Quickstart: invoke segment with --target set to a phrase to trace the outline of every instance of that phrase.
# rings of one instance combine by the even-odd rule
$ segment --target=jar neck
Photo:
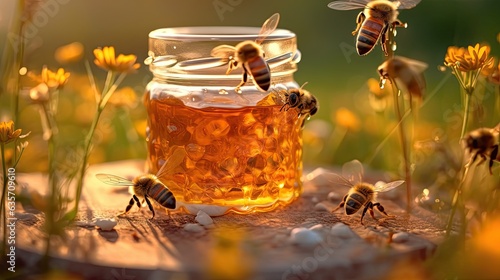
[[[210,54],[215,47],[222,45],[234,46],[243,41],[253,41],[257,39],[260,28],[246,27],[183,27],[159,29],[151,32],[149,36],[149,67],[156,80],[168,83],[197,86],[202,85],[232,86],[237,85],[242,78],[243,72],[241,65],[226,75],[230,61],[226,58],[215,57]],[[297,64],[300,60],[301,56],[297,47],[295,34],[287,30],[277,29],[267,37],[260,45],[265,55],[266,61],[271,71],[272,84],[281,84],[293,82],[293,74],[297,69]]]

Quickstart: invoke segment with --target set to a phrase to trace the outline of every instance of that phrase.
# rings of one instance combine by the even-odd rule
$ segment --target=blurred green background
[[[385,59],[379,45],[367,57],[359,57],[355,52],[355,38],[351,34],[355,27],[355,19],[359,11],[338,11],[327,8],[329,1],[223,0],[197,1],[169,1],[165,0],[143,1],[52,0],[43,2],[33,20],[35,26],[27,32],[25,66],[38,74],[44,64],[53,70],[63,67],[72,73],[69,84],[61,95],[62,108],[60,112],[61,132],[71,144],[82,140],[91,120],[92,107],[84,107],[81,103],[88,98],[73,92],[71,83],[86,83],[83,62],[61,65],[54,59],[54,52],[58,47],[74,42],[81,42],[85,48],[84,59],[93,60],[92,50],[98,47],[113,45],[118,53],[136,54],[140,63],[147,57],[148,32],[158,28],[185,26],[260,26],[274,11],[281,14],[279,28],[289,29],[297,34],[302,59],[295,77],[299,84],[308,82],[307,89],[317,96],[320,104],[319,113],[308,121],[304,132],[306,140],[304,158],[306,165],[341,164],[356,157],[375,166],[395,170],[399,168],[400,149],[396,132],[378,154],[374,156],[374,149],[387,137],[395,122],[392,105],[383,113],[375,113],[368,103],[368,88],[366,83],[369,78],[378,79],[377,68]],[[425,73],[428,86],[427,94],[432,96],[420,111],[420,118],[415,130],[416,139],[430,139],[438,133],[458,138],[460,127],[454,117],[462,111],[458,83],[449,73],[437,71],[442,64],[448,46],[455,45],[464,47],[478,43],[490,44],[494,56],[500,56],[500,45],[496,37],[500,30],[500,0],[424,0],[413,9],[400,11],[399,20],[409,23],[407,29],[398,29],[396,54],[426,62],[430,66]],[[145,158],[145,144],[140,131],[142,121],[146,116],[141,100],[142,91],[152,76],[143,64],[137,73],[128,77],[122,85],[132,87],[138,96],[135,106],[112,109],[97,135],[102,146],[94,153],[92,162],[139,158]],[[28,170],[35,165],[34,169],[44,170],[44,142],[35,140],[41,131],[36,107],[22,102],[21,121],[15,125],[32,132],[29,155],[42,160],[21,163],[20,169]],[[9,27],[19,1],[3,0],[0,5],[0,46],[2,50],[13,43]],[[359,118],[361,124],[358,130],[348,132],[339,140],[332,114],[341,107],[347,108]],[[493,126],[499,121],[493,118],[492,108],[486,107],[483,117],[477,118],[474,126]],[[1,119],[9,119],[10,99],[7,93],[1,92]],[[496,99],[486,86],[485,103],[490,105]],[[93,65],[94,75],[103,80],[106,74]],[[335,148],[328,147],[333,140],[339,142]],[[134,133],[129,127],[137,128]]]

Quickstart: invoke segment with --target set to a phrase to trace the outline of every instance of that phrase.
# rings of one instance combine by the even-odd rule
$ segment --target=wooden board
[[[195,216],[186,214],[172,214],[173,220],[162,211],[157,211],[157,217],[150,221],[151,213],[145,206],[139,212],[136,206],[128,215],[117,219],[118,223],[114,230],[106,232],[94,227],[92,221],[98,218],[111,218],[123,211],[131,196],[125,188],[106,187],[95,178],[94,174],[100,172],[132,177],[142,174],[144,163],[140,161],[123,161],[92,166],[89,170],[78,218],[74,224],[66,228],[62,237],[53,237],[50,264],[52,268],[72,273],[86,279],[164,279],[168,277],[175,279],[245,279],[343,279],[384,278],[389,273],[397,272],[399,266],[411,263],[408,267],[419,268],[419,264],[432,254],[439,239],[443,234],[439,218],[421,209],[415,209],[410,216],[393,201],[380,198],[388,213],[397,216],[378,224],[367,214],[364,227],[359,222],[360,215],[347,216],[340,211],[333,213],[314,210],[317,202],[325,200],[332,187],[327,184],[306,184],[304,194],[289,206],[281,207],[271,212],[247,215],[229,214],[213,218],[214,225],[199,232],[191,232],[184,229],[187,223],[196,223]],[[19,273],[30,275],[37,273],[36,265],[45,251],[44,215],[25,205],[19,205],[17,212],[17,256]],[[320,243],[309,246],[298,246],[290,241],[291,231],[295,228],[313,228],[322,239]],[[18,174],[19,181],[25,183],[25,188],[41,190],[46,179],[39,174]],[[344,239],[331,233],[332,228],[339,223],[346,224],[356,235]],[[325,207],[331,211],[338,202],[324,201]],[[390,236],[402,237],[390,242]]]

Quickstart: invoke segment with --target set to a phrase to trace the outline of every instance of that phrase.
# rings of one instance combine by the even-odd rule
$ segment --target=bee
[[[228,67],[226,75],[241,65],[243,69],[243,76],[241,82],[236,86],[235,91],[239,92],[241,86],[247,82],[248,76],[252,76],[254,83],[259,90],[265,92],[270,88],[271,82],[271,73],[270,68],[264,57],[264,52],[260,45],[276,28],[279,22],[280,15],[277,12],[265,21],[255,42],[249,40],[241,42],[235,46],[225,45],[221,45],[214,48],[211,52],[212,56],[223,58],[229,58]]]
[[[167,175],[172,174],[174,169],[180,165],[184,159],[186,154],[183,149],[177,148],[162,166],[156,175],[150,174],[142,175],[135,178],[131,181],[125,178],[116,175],[99,173],[95,176],[101,181],[107,184],[119,186],[131,186],[133,191],[133,195],[128,204],[124,212],[118,215],[122,215],[127,214],[136,202],[139,209],[145,200],[150,210],[152,213],[152,220],[155,216],[155,212],[150,199],[159,204],[159,205],[168,209],[176,209],[176,200],[173,194],[164,183],[162,183],[161,178],[165,178]],[[143,198],[142,202],[138,199]]]
[[[499,137],[500,131],[500,123],[494,128],[479,128],[470,132],[464,139],[466,147],[471,154],[471,159],[468,164],[471,164],[476,161],[476,160],[479,155],[484,162],[489,156],[489,171],[492,175],[492,168],[494,160],[500,161],[499,148],[500,141]]]
[[[374,185],[362,181],[364,171],[363,166],[358,160],[353,160],[343,165],[342,171],[342,175],[334,173],[332,175],[332,182],[337,185],[345,186],[350,188],[349,192],[345,195],[340,203],[332,212],[332,213],[343,207],[346,215],[352,215],[358,212],[362,207],[361,223],[363,226],[363,219],[368,209],[371,216],[375,221],[376,220],[373,209],[375,208],[387,217],[394,217],[387,214],[383,206],[378,202],[376,202],[376,197],[377,193],[391,190],[403,184],[405,181],[401,180],[390,182],[391,183],[378,182]]]
[[[382,84],[385,84],[385,80],[393,78],[392,79],[400,81],[408,90],[410,97],[415,96],[422,101],[426,86],[426,82],[423,73],[428,67],[426,63],[405,57],[399,56],[395,56],[384,61],[378,68],[378,71]]]
[[[295,108],[299,109],[299,116],[307,114],[311,116],[317,113],[318,109],[319,109],[319,105],[315,96],[308,91],[302,88],[308,83],[304,83],[299,89],[293,88],[295,89],[283,90],[282,92],[285,98],[285,104],[281,107],[280,111],[284,110],[286,106],[287,110],[291,108]]]
[[[359,13],[356,20],[357,26],[352,34],[357,36],[356,48],[359,55],[367,55],[374,47],[380,38],[382,50],[386,56],[388,55],[386,43],[388,39],[388,29],[406,25],[397,18],[399,13],[397,9],[410,9],[416,6],[422,0],[403,0],[399,1],[379,0],[339,0],[328,3],[328,7],[337,10],[365,9]]]

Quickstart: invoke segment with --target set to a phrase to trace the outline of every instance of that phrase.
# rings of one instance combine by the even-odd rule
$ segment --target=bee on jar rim
[[[118,215],[123,215],[129,212],[135,202],[140,209],[145,200],[149,209],[152,213],[152,220],[155,216],[155,212],[150,199],[166,209],[176,209],[176,200],[173,194],[161,180],[172,174],[175,168],[176,168],[181,164],[185,157],[186,153],[183,149],[177,148],[173,153],[166,161],[157,173],[156,175],[150,174],[142,175],[135,178],[131,181],[125,178],[116,175],[100,173],[95,176],[102,182],[110,185],[123,186],[131,186],[133,194],[124,212],[123,212]],[[142,198],[142,202],[138,199]]]
[[[343,207],[346,215],[353,215],[363,208],[360,222],[363,224],[363,219],[367,211],[369,210],[371,217],[376,220],[373,209],[375,208],[387,217],[394,217],[386,213],[384,208],[380,203],[376,201],[376,195],[380,192],[386,192],[395,188],[403,184],[406,181],[400,180],[387,183],[380,181],[373,185],[362,181],[364,171],[363,166],[358,160],[353,160],[343,165],[342,171],[342,175],[340,175],[335,173],[331,174],[333,176],[331,180],[336,186],[338,185],[351,188],[343,198],[339,205],[332,211],[332,213]]]
[[[283,111],[287,106],[286,110],[289,110],[291,108],[297,108],[299,111],[299,116],[307,114],[311,116],[317,113],[319,106],[318,102],[315,96],[308,91],[302,88],[308,83],[304,83],[300,88],[296,88],[285,90],[280,91],[284,96],[285,103],[280,110]]]
[[[422,0],[402,0],[398,1],[382,0],[339,0],[328,3],[328,7],[337,10],[365,9],[358,14],[356,21],[357,25],[356,29],[352,32],[353,36],[357,34],[356,47],[359,55],[366,55],[371,52],[376,44],[380,40],[382,49],[385,55],[388,55],[386,43],[388,39],[388,33],[389,29],[402,26],[407,27],[398,18],[398,9],[410,9],[416,6]]]
[[[489,156],[489,171],[492,175],[492,168],[494,160],[500,161],[499,147],[500,143],[500,123],[494,128],[479,128],[468,133],[464,139],[466,147],[471,154],[471,158],[468,164],[471,164],[475,162],[479,155],[484,162]]]
[[[280,15],[276,13],[265,21],[255,41],[251,41],[249,40],[241,42],[235,46],[225,45],[221,45],[216,47],[211,51],[211,55],[215,57],[225,58],[229,59],[226,75],[241,65],[243,69],[243,76],[241,82],[236,86],[235,91],[240,93],[240,89],[247,81],[250,75],[253,79],[254,83],[259,90],[265,92],[270,88],[271,82],[271,72],[268,64],[264,58],[264,52],[260,44],[275,30],[279,22]]]

